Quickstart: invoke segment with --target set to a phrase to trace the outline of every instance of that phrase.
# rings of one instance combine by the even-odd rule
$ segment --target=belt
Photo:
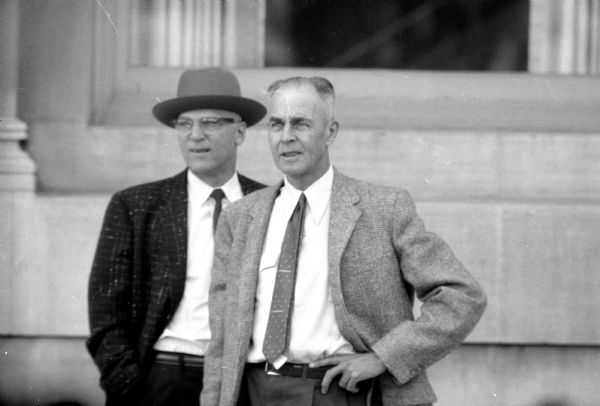
[[[183,367],[204,367],[204,357],[200,356],[182,353],[156,351],[154,362],[157,363],[167,365],[173,365]]]
[[[264,370],[267,374],[274,375],[278,375],[294,377],[298,377],[316,379],[322,379],[326,372],[331,368],[327,367],[310,368],[307,364],[284,363],[278,370],[271,364],[267,362],[263,362],[259,363],[248,363],[247,366],[251,368],[259,368]]]

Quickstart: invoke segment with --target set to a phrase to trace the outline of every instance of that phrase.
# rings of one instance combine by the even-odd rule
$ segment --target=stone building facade
[[[163,2],[0,0],[0,316],[0,403],[44,404],[70,399],[86,404],[103,404],[96,370],[85,350],[87,280],[104,209],[111,193],[123,187],[171,175],[183,167],[172,132],[156,124],[149,111],[156,101],[172,97],[183,64],[227,66],[239,76],[244,94],[260,100],[267,85],[276,78],[300,73],[328,76],[337,88],[341,132],[332,149],[332,159],[344,173],[358,178],[406,188],[412,193],[428,228],[444,237],[489,293],[489,307],[483,319],[462,347],[430,369],[430,376],[443,406],[474,405],[531,406],[558,399],[565,405],[591,406],[600,404],[597,386],[600,376],[600,121],[599,0],[530,0],[529,73],[486,73],[397,71],[391,70],[267,68],[261,65],[264,52],[264,2],[206,0],[193,10],[201,28],[184,11],[195,1],[185,0],[170,8]],[[270,183],[278,179],[265,139],[265,126],[252,127],[240,152],[240,171]],[[176,37],[169,24],[185,27],[187,35]],[[154,26],[147,27],[147,15],[154,16]]]

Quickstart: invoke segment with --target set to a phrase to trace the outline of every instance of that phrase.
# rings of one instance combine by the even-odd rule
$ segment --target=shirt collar
[[[187,177],[188,183],[188,189],[190,196],[193,200],[201,203],[202,204],[208,200],[210,195],[215,188],[209,185],[199,178],[188,169]],[[237,172],[236,171],[231,178],[220,187],[223,191],[227,200],[231,202],[235,201],[242,197],[242,193]]]
[[[330,165],[328,171],[306,189],[303,191],[297,189],[288,182],[287,177],[284,177],[284,185],[282,189],[283,193],[287,194],[286,199],[290,199],[293,200],[294,207],[298,200],[301,193],[305,194],[313,220],[316,224],[320,224],[326,211],[330,200],[333,182],[334,174],[332,165]]]

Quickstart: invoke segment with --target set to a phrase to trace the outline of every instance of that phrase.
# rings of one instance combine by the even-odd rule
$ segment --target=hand
[[[386,371],[386,367],[377,355],[371,352],[369,353],[338,355],[330,356],[310,363],[309,367],[314,368],[329,365],[336,365],[327,371],[321,383],[321,393],[326,394],[331,382],[337,375],[342,374],[338,385],[343,388],[353,393],[358,393],[358,389],[357,384],[362,381],[376,377]]]

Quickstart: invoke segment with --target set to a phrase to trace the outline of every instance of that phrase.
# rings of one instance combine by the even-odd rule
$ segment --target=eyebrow
[[[306,122],[310,123],[313,121],[309,119],[304,117],[291,117],[290,122],[292,125],[297,124],[301,122]]]
[[[311,123],[313,121],[308,118],[301,116],[294,116],[290,118],[290,124],[293,125],[302,122],[307,122]],[[269,117],[269,122],[282,123],[286,122],[287,121],[283,118],[274,116]]]

